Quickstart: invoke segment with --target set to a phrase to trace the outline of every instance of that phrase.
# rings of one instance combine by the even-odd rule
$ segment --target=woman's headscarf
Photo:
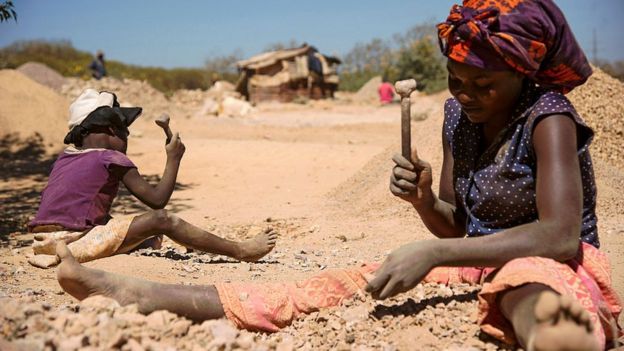
[[[453,60],[480,68],[498,70],[511,68],[527,76],[541,86],[565,93],[584,83],[591,74],[592,70],[582,50],[576,41],[561,10],[550,0],[464,0],[462,6],[454,5],[446,21],[437,25],[442,53]]]

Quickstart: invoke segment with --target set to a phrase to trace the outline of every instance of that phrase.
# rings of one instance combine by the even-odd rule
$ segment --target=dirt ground
[[[276,249],[260,262],[251,264],[199,253],[187,253],[173,243],[157,252],[146,251],[89,262],[87,266],[125,275],[165,283],[197,285],[226,281],[278,281],[302,279],[329,267],[352,267],[363,262],[381,261],[389,251],[411,241],[431,237],[412,208],[390,194],[387,188],[392,154],[399,150],[399,105],[383,107],[331,102],[312,102],[306,105],[284,104],[261,104],[252,115],[243,119],[205,118],[178,118],[172,113],[172,128],[179,133],[187,148],[169,209],[188,221],[234,240],[249,237],[271,225],[281,234]],[[55,271],[33,268],[26,261],[30,236],[18,228],[36,212],[39,191],[44,187],[49,158],[28,158],[32,153],[4,155],[19,168],[4,166],[0,184],[3,230],[11,231],[9,243],[0,248],[0,295],[6,317],[0,331],[22,349],[97,349],[120,348],[124,350],[209,349],[290,350],[294,349],[385,350],[491,350],[509,348],[482,334],[476,326],[476,287],[421,285],[407,294],[379,303],[363,296],[339,307],[315,313],[272,335],[233,330],[228,321],[214,321],[191,326],[189,321],[160,311],[144,318],[131,308],[80,304],[61,290],[55,279]],[[598,157],[595,161],[599,193],[598,210],[602,248],[612,260],[614,286],[624,296],[624,232],[623,169]],[[151,120],[140,119],[132,126],[128,154],[148,180],[157,180],[165,165],[164,134]],[[444,94],[423,98],[418,106],[429,118],[413,122],[413,143],[437,171],[441,163],[440,138]],[[114,210],[114,216],[140,214],[145,208],[122,190]],[[123,319],[124,313],[133,317],[114,327],[102,327],[107,322]]]

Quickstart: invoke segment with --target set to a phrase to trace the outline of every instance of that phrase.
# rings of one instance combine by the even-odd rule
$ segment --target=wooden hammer
[[[155,120],[155,123],[164,130],[166,137],[166,144],[169,144],[173,136],[172,132],[169,125],[170,121],[170,118],[168,114],[164,113],[162,115]]]
[[[410,108],[411,104],[410,99],[410,94],[416,89],[417,83],[415,79],[408,79],[395,82],[395,91],[401,96],[401,136],[402,156],[411,162],[411,115]]]

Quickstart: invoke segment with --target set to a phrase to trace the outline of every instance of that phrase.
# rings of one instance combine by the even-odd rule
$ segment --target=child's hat
[[[87,118],[100,121],[99,126],[101,122],[108,122],[111,126],[122,127],[128,127],[138,118],[143,109],[139,107],[120,107],[115,94],[106,91],[100,92],[93,89],[87,89],[70,105],[69,112],[69,120],[68,125],[70,130],[82,124]]]

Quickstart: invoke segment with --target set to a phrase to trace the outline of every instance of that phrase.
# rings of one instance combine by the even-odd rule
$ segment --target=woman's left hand
[[[382,265],[378,270],[374,279],[369,282],[365,289],[368,292],[376,299],[385,299],[410,290],[416,286],[436,265],[432,241],[417,241],[403,246],[390,253]]]

